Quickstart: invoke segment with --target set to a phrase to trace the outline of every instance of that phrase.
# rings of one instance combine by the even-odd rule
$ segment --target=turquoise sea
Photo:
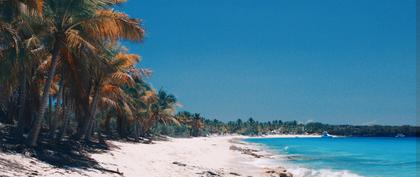
[[[300,176],[324,176],[328,177],[333,176],[357,176],[380,177],[413,177],[420,176],[419,147],[416,145],[420,139],[418,138],[360,138],[347,137],[343,138],[252,138],[244,140],[253,143],[258,143],[278,154],[279,163],[286,164],[290,171]]]

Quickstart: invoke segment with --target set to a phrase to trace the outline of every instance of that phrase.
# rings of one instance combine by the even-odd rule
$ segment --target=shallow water
[[[417,138],[355,138],[350,138],[255,138],[245,139],[249,142],[263,144],[271,150],[277,152],[284,156],[280,156],[289,166],[290,171],[300,176],[343,176],[396,177],[414,177],[419,176],[418,171],[420,162],[418,161],[419,153],[416,149],[416,143],[420,140]]]

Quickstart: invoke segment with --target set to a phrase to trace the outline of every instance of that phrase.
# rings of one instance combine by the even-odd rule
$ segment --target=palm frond
[[[67,44],[69,48],[81,50],[87,48],[91,51],[95,51],[96,49],[94,45],[89,42],[79,35],[79,31],[75,30],[72,29],[72,30],[67,31],[67,36],[66,34],[67,40]]]
[[[104,108],[106,107],[110,107],[115,108],[117,107],[117,102],[115,102],[115,101],[111,99],[106,97],[102,97],[99,103],[100,106]]]
[[[129,105],[125,102],[123,102],[123,108],[124,112],[127,117],[128,120],[134,120],[133,112],[132,111]]]
[[[116,71],[118,72],[113,73],[111,77],[112,78],[112,82],[118,85],[127,85],[131,87],[134,86],[135,83],[133,79],[129,74],[119,71]]]
[[[106,96],[114,98],[116,99],[121,98],[125,95],[123,90],[119,87],[111,84],[106,84],[101,87],[101,93],[104,95],[108,95]]]
[[[127,39],[133,41],[142,41],[144,34],[144,29],[140,26],[141,20],[129,18],[126,14],[113,11],[114,10],[98,10],[93,18],[87,20],[80,23],[83,29],[85,29],[88,34],[96,38],[100,38],[109,39],[115,41],[121,39]]]
[[[115,57],[116,60],[115,63],[120,63],[118,64],[125,68],[133,67],[138,63],[140,62],[140,56],[135,54],[131,54],[123,53],[119,52]]]

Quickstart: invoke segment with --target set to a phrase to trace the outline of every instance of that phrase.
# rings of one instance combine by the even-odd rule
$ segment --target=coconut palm
[[[126,116],[132,119],[133,115],[131,108],[129,104],[131,99],[125,92],[122,87],[133,87],[135,83],[134,79],[132,78],[131,73],[136,70],[135,66],[139,61],[139,56],[134,54],[129,54],[120,52],[115,55],[103,60],[107,62],[99,63],[96,67],[95,78],[96,82],[94,91],[91,103],[91,110],[89,119],[85,120],[87,121],[82,128],[81,135],[82,138],[86,136],[89,140],[91,130],[94,123],[95,118],[98,106],[99,103],[103,111],[109,107],[114,109],[120,112]]]
[[[165,124],[172,123],[179,124],[179,123],[175,116],[175,110],[177,106],[177,101],[174,95],[168,94],[164,90],[160,90],[156,93],[153,89],[145,92],[142,98],[144,105],[143,114],[143,118],[141,119],[142,127],[142,135],[148,134],[150,130],[157,122],[161,122]]]

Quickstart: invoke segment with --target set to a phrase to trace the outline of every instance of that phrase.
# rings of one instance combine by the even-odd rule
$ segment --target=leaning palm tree
[[[51,32],[51,38],[46,44],[51,50],[51,66],[45,81],[41,99],[39,109],[35,118],[33,126],[28,137],[28,145],[35,146],[39,135],[45,111],[47,105],[49,92],[56,70],[56,66],[62,51],[80,56],[95,57],[103,47],[103,40],[116,41],[120,39],[128,39],[134,41],[141,41],[144,35],[144,31],[140,26],[139,20],[129,18],[126,14],[120,13],[109,9],[114,5],[121,2],[113,0],[85,0],[79,1],[57,0],[47,0],[44,3],[42,16],[45,22],[46,30]]]

